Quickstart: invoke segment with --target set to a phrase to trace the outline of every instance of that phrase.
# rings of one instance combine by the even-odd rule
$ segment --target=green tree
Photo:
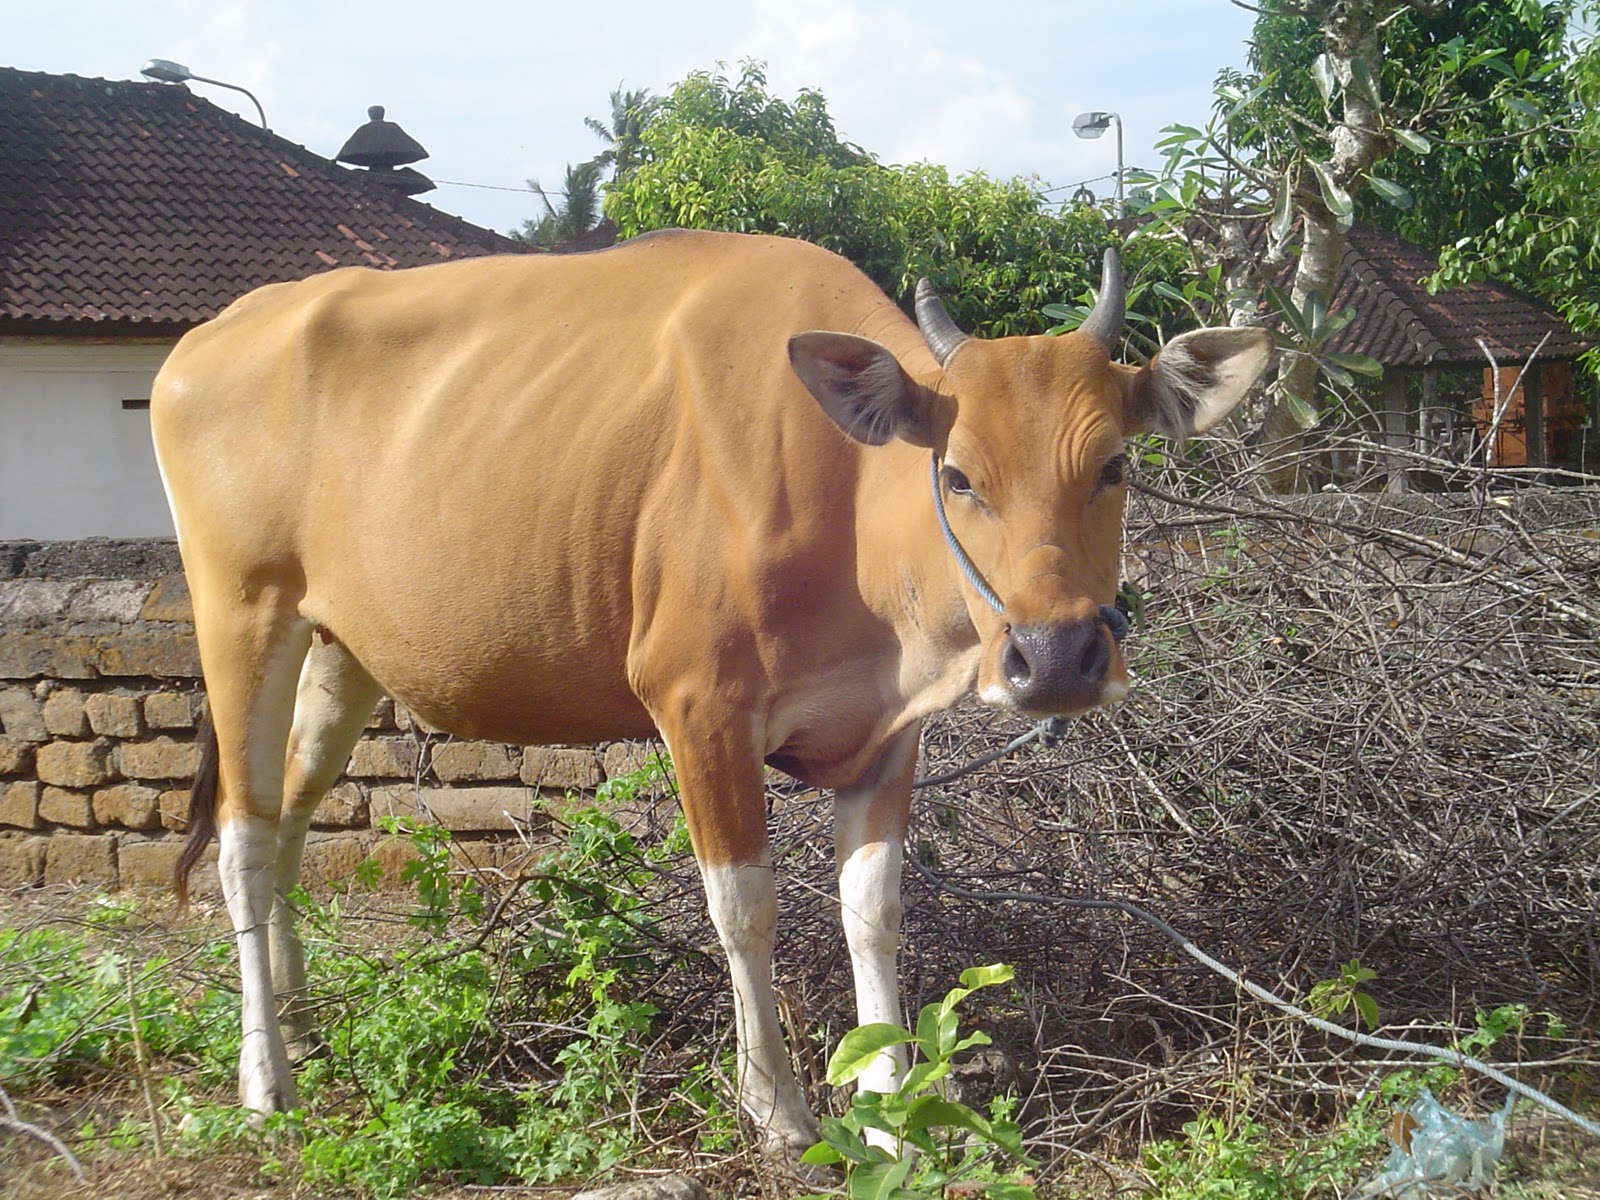
[[[1600,16],[1600,3],[1585,3],[1569,27],[1576,35],[1565,50],[1560,125],[1548,130],[1508,193],[1505,212],[1490,223],[1468,230],[1441,253],[1441,270],[1433,281],[1436,286],[1447,286],[1486,276],[1506,279],[1548,301],[1580,332],[1600,335],[1600,42],[1593,33]]]
[[[1568,4],[1515,0],[1448,6],[1441,0],[1266,0],[1253,33],[1250,69],[1220,77],[1213,119],[1204,130],[1175,127],[1168,141],[1168,168],[1151,184],[1152,212],[1188,233],[1207,228],[1222,268],[1223,300],[1257,297],[1278,269],[1293,261],[1292,284],[1283,305],[1285,323],[1308,333],[1329,328],[1325,315],[1347,231],[1361,205],[1387,204],[1402,212],[1418,210],[1418,225],[1440,228],[1477,217],[1451,210],[1448,197],[1431,197],[1419,211],[1415,193],[1393,176],[1403,170],[1429,194],[1440,187],[1430,170],[1436,143],[1446,148],[1438,161],[1453,187],[1466,187],[1474,164],[1493,146],[1497,170],[1517,170],[1515,152],[1553,129],[1547,108],[1559,91],[1550,86],[1552,30],[1564,25]],[[1286,355],[1264,418],[1264,442],[1276,462],[1267,477],[1279,491],[1303,487],[1300,450],[1303,430],[1319,418],[1318,382],[1326,369],[1347,370],[1310,346],[1298,345]],[[1265,247],[1246,236],[1247,225],[1267,217]],[[1494,40],[1513,31],[1527,44],[1512,52]],[[1469,45],[1467,31],[1490,42]]]
[[[839,136],[822,93],[805,89],[792,103],[770,95],[760,65],[747,63],[736,81],[720,73],[694,73],[674,89],[643,133],[644,162],[608,189],[605,211],[625,237],[668,226],[780,234],[816,242],[853,261],[893,296],[905,303],[920,276],[938,286],[959,325],[987,336],[1043,331],[1045,305],[1080,297],[1098,283],[1101,250],[1118,241],[1098,209],[1053,209],[1035,179],[997,180],[978,173],[955,177],[936,165],[888,166]],[[1154,238],[1128,247],[1125,261],[1131,275],[1168,272],[1174,261],[1174,246]]]

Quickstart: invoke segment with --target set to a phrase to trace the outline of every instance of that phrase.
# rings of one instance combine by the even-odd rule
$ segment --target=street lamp
[[[1116,122],[1117,136],[1116,210],[1118,218],[1123,215],[1124,182],[1123,147],[1123,124],[1120,115],[1114,112],[1093,111],[1079,114],[1073,121],[1073,131],[1079,138],[1091,140],[1097,139],[1103,135],[1112,122]]]
[[[257,109],[263,129],[267,128],[264,111],[258,99],[244,87],[219,80],[195,75],[185,65],[162,59],[152,59],[147,61],[141,71],[144,76],[160,81],[173,83],[194,82],[206,83],[238,91],[248,96]]]

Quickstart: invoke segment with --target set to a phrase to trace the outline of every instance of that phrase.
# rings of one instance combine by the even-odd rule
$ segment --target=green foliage
[[[821,93],[803,90],[792,104],[769,94],[761,66],[746,62],[737,81],[719,73],[695,73],[675,88],[643,132],[643,163],[607,191],[606,211],[624,237],[670,227],[773,233],[812,241],[847,257],[894,297],[907,298],[919,277],[928,277],[945,297],[955,320],[969,330],[989,336],[1040,332],[1043,306],[1081,293],[1097,282],[1100,251],[1113,239],[1102,213],[1089,207],[1052,211],[1035,180],[996,180],[977,173],[953,179],[936,165],[886,166],[838,136]]]
[[[1307,1200],[1313,1197],[1342,1198],[1366,1173],[1374,1152],[1383,1142],[1383,1123],[1366,1103],[1340,1128],[1328,1135],[1296,1139],[1273,1138],[1263,1126],[1246,1117],[1230,1118],[1208,1112],[1183,1125],[1183,1138],[1157,1142],[1146,1149],[1143,1163],[1151,1182],[1153,1200]]]
[[[1361,985],[1376,978],[1376,972],[1361,966],[1358,960],[1353,959],[1341,966],[1338,978],[1317,982],[1307,995],[1307,1008],[1313,1014],[1326,1019],[1344,1013],[1353,1009],[1369,1030],[1375,1030],[1379,1023],[1379,1010],[1376,1002],[1370,994],[1361,989]]]
[[[1407,241],[1433,248],[1486,228],[1518,204],[1518,183],[1530,164],[1564,139],[1558,128],[1541,128],[1542,118],[1563,112],[1563,39],[1574,4],[1571,0],[1537,3],[1526,0],[1467,0],[1428,11],[1397,4],[1382,31],[1382,57],[1376,77],[1356,75],[1350,85],[1367,90],[1385,116],[1384,134],[1397,149],[1350,199],[1355,219],[1390,230]],[[1223,73],[1222,81],[1246,90],[1264,83],[1266,89],[1234,131],[1242,151],[1301,145],[1311,161],[1325,163],[1333,157],[1331,138],[1336,125],[1325,118],[1342,93],[1324,53],[1322,33],[1315,19],[1266,7],[1252,33],[1249,71]]]
[[[1581,6],[1584,20],[1571,28],[1587,30],[1567,50],[1564,69],[1557,78],[1563,87],[1561,123],[1548,129],[1519,164],[1519,173],[1505,194],[1503,210],[1494,221],[1465,229],[1441,254],[1440,271],[1430,283],[1439,288],[1487,276],[1507,280],[1535,294],[1554,306],[1580,333],[1600,333],[1600,44],[1592,35],[1600,7],[1590,0]]]
[[[1293,294],[1329,298],[1342,233],[1360,218],[1434,245],[1485,225],[1517,205],[1516,188],[1531,164],[1566,144],[1563,38],[1572,0],[1473,0],[1423,13],[1399,0],[1302,4],[1268,0],[1256,20],[1248,69],[1219,75],[1212,117],[1204,127],[1172,126],[1160,146],[1166,160],[1162,170],[1132,179],[1152,226],[1198,242],[1196,270],[1221,262],[1230,285],[1206,290],[1216,310],[1256,301],[1299,251]],[[1327,402],[1317,384],[1330,384],[1335,401],[1353,391],[1364,363],[1334,361],[1299,343],[1302,356],[1284,363],[1268,410],[1269,437],[1283,437],[1314,424]],[[1250,241],[1238,229],[1240,219],[1256,219],[1269,236]],[[1273,485],[1294,487],[1299,475],[1284,467]]]
[[[8,982],[0,997],[0,1077],[13,1087],[69,1078],[88,1067],[131,1063],[133,1058],[127,974],[132,971],[142,1038],[152,1054],[170,1057],[196,1056],[203,1061],[231,1060],[238,1054],[239,1038],[235,998],[218,989],[186,989],[174,981],[167,959],[156,956],[137,966],[114,952],[102,950],[85,933],[40,929],[23,932],[0,928],[0,978]]]
[[[322,906],[297,893],[311,989],[319,1008],[324,1053],[301,1064],[297,1078],[305,1108],[256,1120],[238,1108],[201,1099],[201,1089],[231,1089],[239,1051],[238,995],[232,987],[188,985],[163,957],[136,965],[98,947],[95,930],[116,931],[132,913],[121,901],[94,906],[87,931],[0,931],[0,1076],[11,1090],[66,1080],[92,1066],[134,1071],[127,975],[132,972],[141,1034],[157,1064],[167,1120],[181,1118],[177,1144],[195,1149],[244,1148],[265,1155],[268,1171],[297,1175],[316,1185],[385,1200],[444,1176],[461,1183],[557,1183],[601,1173],[638,1149],[629,1119],[637,1101],[638,1046],[646,1044],[656,1009],[629,994],[635,972],[649,976],[670,966],[662,939],[651,938],[645,891],[663,860],[687,847],[682,825],[658,845],[642,845],[600,810],[570,815],[566,840],[533,865],[519,911],[529,914],[525,929],[484,930],[484,896],[476,883],[451,870],[449,834],[434,826],[389,825],[417,854],[405,871],[417,901],[407,919],[425,935],[390,951],[363,950],[338,899]],[[726,1145],[738,1128],[717,1081],[716,1063],[690,1074],[661,1116],[668,1121],[692,1111],[707,1146]],[[539,1046],[552,1069],[519,1085],[509,1085],[491,1069],[510,1048],[504,1030],[532,1013],[552,1032]],[[150,1130],[141,1120],[82,1130],[88,1145],[131,1150],[146,1143]],[[668,766],[658,758],[636,773],[607,783],[602,801],[624,799],[665,779]],[[187,961],[218,979],[233,979],[231,939],[221,938]]]
[[[847,1196],[854,1200],[921,1200],[946,1194],[982,1192],[1003,1200],[1030,1200],[1035,1191],[1021,1172],[1026,1166],[1019,1127],[1004,1114],[1006,1105],[986,1118],[968,1106],[946,1098],[940,1085],[961,1051],[991,1042],[981,1031],[961,1036],[955,1008],[974,991],[1010,981],[1012,968],[1001,964],[964,970],[959,987],[951,989],[941,1001],[922,1007],[914,1030],[887,1024],[862,1025],[846,1033],[828,1062],[827,1081],[837,1088],[858,1080],[888,1049],[907,1044],[916,1056],[899,1088],[891,1094],[857,1091],[844,1117],[823,1116],[820,1141],[802,1156],[803,1165],[838,1165],[845,1172]],[[1001,1161],[1017,1165],[999,1170]]]
[[[1441,1061],[1427,1066],[1392,1070],[1357,1100],[1341,1122],[1331,1129],[1298,1135],[1271,1131],[1248,1115],[1207,1111],[1183,1126],[1183,1137],[1154,1143],[1145,1150],[1144,1164],[1151,1181],[1153,1200],[1339,1200],[1378,1168],[1387,1142],[1386,1131],[1394,1114],[1405,1111],[1425,1087],[1439,1094],[1462,1079],[1462,1070]],[[1461,1053],[1481,1058],[1508,1039],[1527,1036],[1534,1018],[1543,1018],[1545,1035],[1558,1039],[1565,1031],[1559,1019],[1548,1013],[1535,1013],[1525,1004],[1511,1004],[1475,1014],[1474,1029],[1457,1039]],[[1354,961],[1342,965],[1340,977],[1313,987],[1308,1005],[1321,1016],[1355,1007],[1365,1020],[1376,1023],[1375,1004],[1369,1017],[1358,986],[1375,976]],[[1248,1080],[1236,1101],[1249,1104]]]
[[[630,1111],[636,1050],[656,1013],[652,1005],[626,997],[626,963],[639,963],[641,934],[649,928],[641,888],[670,847],[644,848],[603,812],[588,809],[571,816],[566,842],[536,864],[526,886],[537,917],[526,934],[489,951],[447,939],[380,959],[353,956],[330,940],[310,964],[318,985],[359,1002],[359,1012],[327,1027],[328,1054],[304,1067],[300,1080],[311,1113],[300,1126],[301,1160],[307,1179],[380,1197],[399,1196],[433,1175],[480,1183],[508,1179],[547,1184],[604,1171],[633,1151],[632,1131],[613,1114]],[[541,1021],[571,1033],[551,1057],[560,1077],[550,1084],[509,1091],[488,1075],[503,1011],[538,1012]],[[462,916],[481,920],[482,903],[474,888],[454,881],[448,869],[448,836],[433,828],[402,829],[420,855],[406,870],[420,902],[413,921],[438,931]],[[627,795],[661,777],[664,767],[656,762],[612,789]],[[697,1083],[696,1107],[708,1107],[703,1083]]]

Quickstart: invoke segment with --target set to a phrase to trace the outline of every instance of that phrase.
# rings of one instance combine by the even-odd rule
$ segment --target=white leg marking
[[[272,970],[269,929],[275,890],[273,864],[277,839],[274,823],[256,817],[228,821],[219,831],[219,871],[227,906],[235,930],[242,985],[242,1040],[239,1081],[241,1102],[247,1108],[262,1113],[287,1110],[297,1105],[292,1073],[278,1025]]]
[[[917,752],[920,726],[912,726],[889,747],[868,777],[855,787],[837,791],[835,803],[835,832],[842,923],[853,966],[859,1023],[901,1023],[897,965],[902,913],[901,880],[907,789]],[[881,1053],[860,1079],[860,1087],[882,1093],[896,1090],[907,1066],[903,1046]]]
[[[728,958],[735,1007],[741,1101],[754,1120],[764,1129],[773,1148],[795,1155],[815,1142],[817,1126],[794,1077],[778,1018],[771,979],[771,958],[777,923],[777,899],[770,857],[754,864],[700,867],[710,914]]]
[[[245,717],[244,780],[225,779],[225,809],[219,821],[219,873],[235,934],[240,964],[242,1003],[242,1038],[239,1081],[241,1101],[245,1108],[262,1113],[285,1111],[298,1105],[293,1075],[277,1017],[272,955],[272,920],[276,900],[279,817],[283,801],[286,746],[294,712],[294,694],[309,644],[309,622],[293,622],[284,641],[271,650]]]

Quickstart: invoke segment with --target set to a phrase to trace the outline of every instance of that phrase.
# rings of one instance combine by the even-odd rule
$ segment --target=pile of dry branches
[[[1445,1045],[1481,1011],[1516,1002],[1563,1017],[1568,1041],[1499,1046],[1492,1057],[1560,1060],[1560,1072],[1524,1065],[1522,1078],[1573,1098],[1600,1057],[1600,487],[1517,487],[1440,495],[1330,494],[1284,499],[1229,485],[1180,502],[1174,482],[1149,473],[1129,501],[1127,577],[1142,600],[1127,647],[1138,686],[1129,702],[1073,724],[1065,738],[922,793],[914,813],[906,885],[904,988],[910,1010],[943,994],[964,966],[1003,960],[1018,969],[1013,999],[973,1014],[1014,1060],[1034,1143],[1047,1153],[1166,1134],[1201,1107],[1247,1103],[1256,1113],[1310,1119],[1336,1110],[1385,1068],[1379,1058],[1273,1013],[1179,952],[1166,936],[1117,913],[1074,906],[1080,898],[1123,898],[1154,912],[1252,980],[1292,999],[1359,959],[1386,1026]],[[773,825],[785,919],[776,958],[785,1007],[817,1090],[828,1044],[853,1023],[849,967],[838,931],[828,801],[775,780]],[[726,1037],[730,1008],[717,955],[670,953],[649,984],[664,1013],[663,1080],[682,1067],[667,1050]],[[971,705],[932,722],[925,735],[925,771],[944,771],[1005,742],[1027,724]],[[715,946],[690,866],[661,879],[657,908],[682,943]]]

